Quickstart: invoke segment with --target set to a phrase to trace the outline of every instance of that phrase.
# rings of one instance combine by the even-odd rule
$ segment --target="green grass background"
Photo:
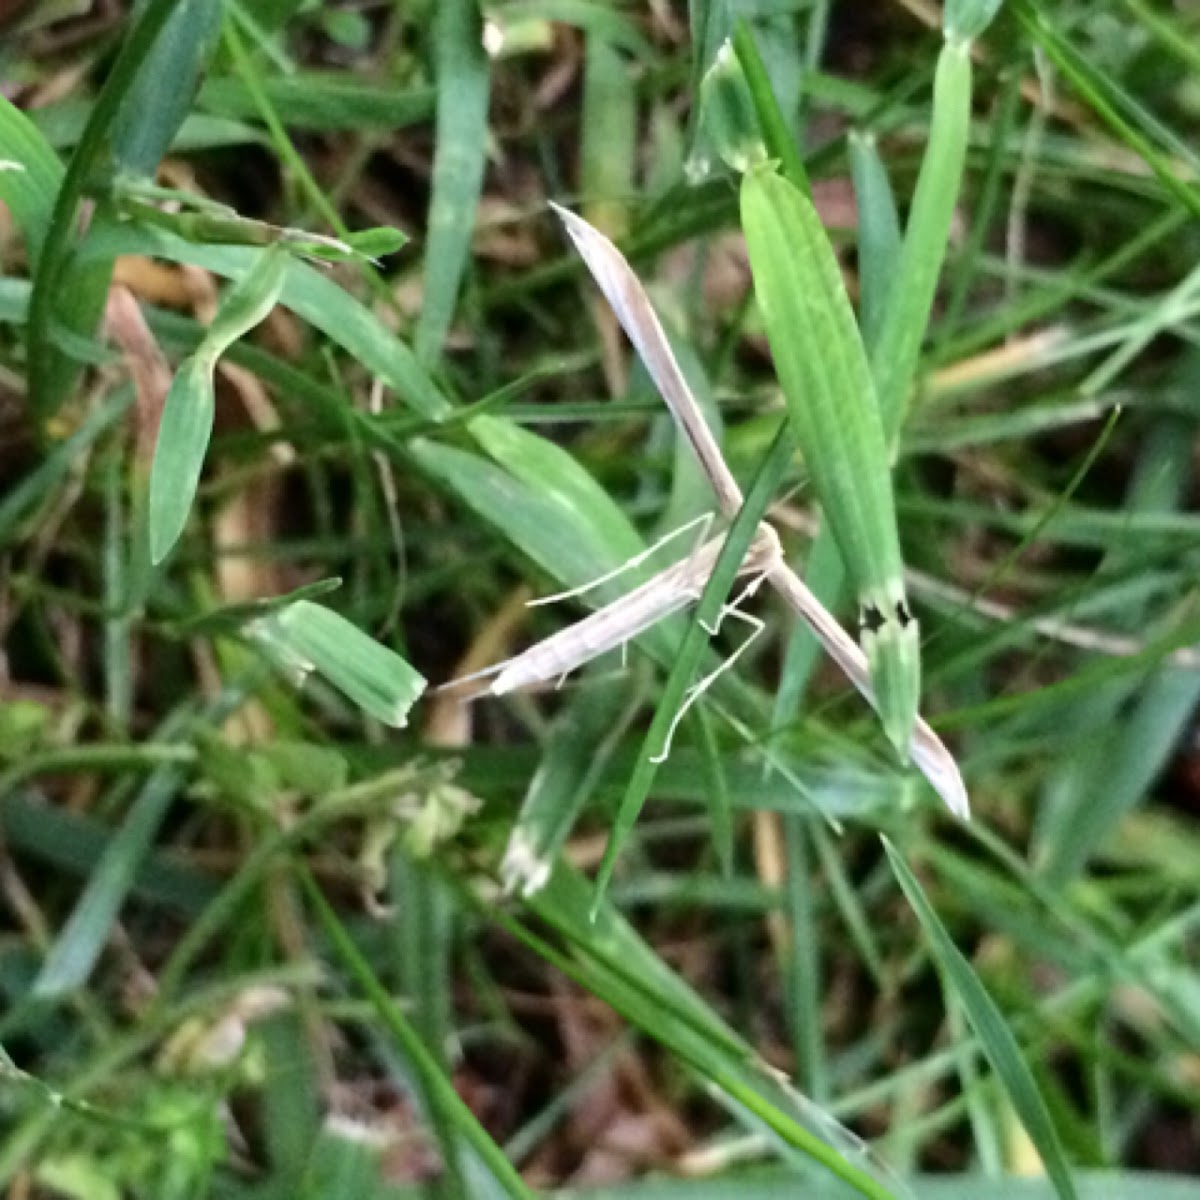
[[[310,4],[289,0],[152,0],[131,6],[10,5],[0,50],[0,1191],[15,1197],[482,1197],[1071,1196],[1165,1200],[1195,1194],[1200,1167],[1200,785],[1194,716],[1200,695],[1195,458],[1200,298],[1200,17],[1151,0],[948,5],[949,43],[970,42],[971,90],[934,95],[943,13],[926,3],[533,0]],[[707,484],[546,205],[557,199],[616,239],[642,277],[741,487],[772,512],[790,562],[853,628],[836,543],[815,531],[808,468],[775,439],[786,411],[753,295],[729,156],[769,156],[814,197],[852,299],[896,459],[890,474],[909,597],[922,625],[923,712],[958,756],[974,820],[955,823],[789,610],[762,593],[766,634],[690,715],[657,775],[644,767],[646,729],[667,720],[688,680],[671,669],[689,618],[683,616],[553,688],[463,705],[433,686],[511,655],[576,618],[578,604],[525,610],[524,599],[592,579],[714,504]],[[644,802],[601,897],[592,886],[609,830]],[[173,378],[182,421],[164,421],[170,471],[151,487],[159,416]],[[709,74],[734,28],[745,83]],[[520,892],[531,858],[550,872],[542,889]],[[271,242],[288,257],[277,279],[262,271]],[[695,655],[708,671],[731,643]]]

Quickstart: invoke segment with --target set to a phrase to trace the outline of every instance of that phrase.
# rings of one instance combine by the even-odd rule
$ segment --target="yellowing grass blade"
[[[917,715],[920,676],[918,632],[905,595],[887,448],[868,362],[835,256],[811,201],[771,168],[748,172],[742,183],[741,214],[759,303],[791,421],[818,498],[841,551],[860,606],[861,638],[884,731],[905,760]]]

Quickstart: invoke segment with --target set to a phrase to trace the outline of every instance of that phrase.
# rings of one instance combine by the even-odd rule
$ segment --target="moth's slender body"
[[[500,695],[533,684],[565,675],[602,654],[623,645],[664,618],[682,610],[698,600],[713,569],[725,540],[723,535],[707,541],[686,558],[670,566],[624,596],[486,673],[499,671],[488,691]],[[739,575],[766,575],[780,559],[781,551],[776,533],[767,525],[759,527],[739,571]]]

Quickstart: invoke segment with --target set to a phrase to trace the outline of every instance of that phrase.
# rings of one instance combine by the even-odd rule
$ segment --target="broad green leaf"
[[[322,332],[396,392],[400,400],[424,418],[435,421],[448,417],[453,409],[410,350],[369,308],[353,297],[323,271],[293,259],[288,262],[279,301]],[[194,244],[160,230],[141,227],[136,230],[115,230],[97,250],[114,254],[153,254],[171,261],[193,264],[235,280],[247,274],[257,264],[262,251],[240,246],[218,246]]]
[[[272,246],[263,252],[252,268],[223,296],[217,312],[196,355],[213,363],[236,341],[264,320],[278,302],[283,286],[288,260],[286,252],[280,246]]]
[[[31,261],[37,263],[43,241],[50,224],[54,203],[64,175],[64,170],[56,154],[27,116],[0,95],[0,199],[10,210],[25,239]]]
[[[117,170],[143,176],[151,176],[172,143],[190,107],[201,73],[219,34],[222,11],[222,0],[180,0],[143,62],[133,86],[122,101],[113,124],[113,158]],[[139,14],[147,5],[139,2],[134,11]]]
[[[207,358],[192,356],[179,367],[166,398],[151,471],[147,515],[151,561],[159,564],[172,549],[183,531],[192,508],[213,426],[215,411],[213,365]]]
[[[822,510],[836,538],[860,607],[861,636],[884,729],[901,757],[906,759],[917,713],[920,667],[917,627],[906,598],[887,451],[870,371],[836,259],[811,201],[801,191],[771,170],[749,172],[742,183],[742,219],[759,303],[791,422]]]
[[[1061,1200],[1074,1200],[1077,1194],[1056,1128],[1017,1043],[1003,1016],[968,961],[955,945],[904,859],[885,837],[884,845],[894,873],[928,940],[930,949],[948,984],[956,994],[989,1062],[999,1078],[1018,1117],[1036,1148]]]
[[[596,540],[605,546],[604,558],[609,561],[593,574],[598,575],[645,549],[645,544],[623,510],[576,459],[555,443],[504,418],[481,416],[469,422],[469,431],[483,449],[499,464],[528,487],[554,499],[581,528],[590,527]],[[624,582],[627,589],[636,576],[632,576]]]
[[[553,464],[543,489],[534,474],[522,479],[474,454],[426,440],[413,441],[410,448],[418,463],[461,497],[466,504],[545,571],[549,577],[570,588],[581,586],[618,567],[644,547],[625,519],[606,519],[620,513],[609,497],[594,519],[589,510],[576,505],[572,497],[583,476],[578,464],[560,472],[558,459],[566,453],[546,442],[543,451]],[[500,442],[491,436],[498,430],[502,439],[524,442],[537,436],[498,425],[488,426],[489,447],[494,453]],[[589,592],[589,598],[600,604],[622,593],[629,585],[614,581]],[[535,460],[525,458],[526,469],[535,468]],[[583,496],[591,489],[583,485]]]
[[[214,370],[218,359],[230,345],[263,320],[277,302],[283,284],[287,255],[277,246],[260,253],[257,264],[225,295],[211,326],[196,353],[180,366],[165,401],[151,472],[147,515],[151,560],[156,565],[166,557],[182,533],[193,504],[212,432],[215,413]]]
[[[427,686],[425,679],[404,659],[366,634],[346,618],[326,607],[302,599],[273,615],[260,619],[248,628],[248,633],[299,678],[313,669],[371,716],[392,727],[405,727],[410,709]]]
[[[727,40],[720,48],[712,66],[703,77],[700,95],[700,132],[711,144],[726,166],[741,174],[766,161],[767,153],[754,102],[742,68],[734,51],[732,42]]]
[[[391,132],[427,119],[435,109],[435,90],[431,87],[398,88],[392,83],[361,80],[338,73],[301,70],[292,75],[271,76],[260,81],[263,90],[287,127],[327,131],[381,129]],[[232,76],[210,77],[201,88],[196,104],[204,111],[231,119],[258,120],[259,108],[244,82]]]

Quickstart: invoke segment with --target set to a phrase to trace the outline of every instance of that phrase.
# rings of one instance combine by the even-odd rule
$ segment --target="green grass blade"
[[[638,96],[636,87],[631,86],[629,62],[612,44],[593,34],[587,40],[582,114],[583,142],[581,149],[580,176],[582,197],[595,223],[615,237],[624,231],[626,203],[633,193],[637,147]]]
[[[502,532],[511,543],[540,566],[549,577],[569,588],[581,586],[627,561],[644,546],[624,517],[624,528],[605,520],[602,512],[593,517],[587,510],[565,502],[553,493],[555,480],[570,479],[566,474],[549,476],[549,493],[476,455],[425,440],[414,441],[409,448],[419,465],[444,484],[482,518]],[[616,597],[623,589],[618,581],[595,588],[594,600],[599,604]],[[566,453],[547,443],[546,452],[552,458]]]
[[[31,988],[34,996],[49,997],[62,995],[84,984],[107,944],[113,924],[130,891],[170,807],[187,778],[187,767],[166,762],[152,771],[124,817],[119,829],[109,838],[65,926],[49,952]],[[198,717],[183,710],[168,719],[160,735],[170,744],[182,743]],[[235,711],[244,694],[235,686],[212,703],[204,717],[217,722]]]
[[[661,753],[669,730],[697,670],[709,637],[705,627],[713,627],[763,516],[792,460],[792,442],[782,426],[769,454],[760,467],[741,510],[731,526],[685,636],[675,656],[638,759],[615,816],[596,881],[596,906],[601,902],[621,849],[633,828],[658,772],[655,758]]]
[[[653,1180],[587,1190],[587,1200],[779,1200],[800,1196],[805,1200],[838,1200],[845,1193],[837,1183],[827,1187],[811,1177],[785,1168],[725,1173],[718,1179]],[[979,1170],[944,1174],[926,1173],[905,1179],[911,1194],[926,1200],[961,1200],[968,1195],[972,1200],[1054,1200],[1054,1188],[1044,1180],[1010,1176],[989,1176]],[[1098,1170],[1078,1173],[1080,1200],[1194,1200],[1195,1178],[1147,1171],[1119,1171]]]
[[[691,34],[690,93],[693,97],[701,97],[704,76],[711,68],[721,47],[732,32],[732,19],[728,0],[688,0],[688,21]],[[708,166],[701,127],[702,102],[694,104],[689,114],[685,137],[684,170],[689,175],[705,173]]]
[[[442,1076],[449,1079],[451,1066],[447,1053],[453,1038],[452,972],[458,903],[431,861],[393,848],[387,864],[388,897],[397,917],[390,925],[387,979],[408,1000],[409,1018]],[[444,1190],[452,1196],[468,1195],[463,1177],[464,1147],[454,1116],[434,1101],[426,1089],[425,1114],[434,1129],[445,1171]],[[486,1180],[480,1181],[484,1196],[495,1193]]]
[[[742,66],[730,42],[726,42],[717,52],[713,65],[703,77],[700,94],[700,133],[726,165],[736,172],[741,173],[765,162],[768,155],[754,101]]]
[[[10,485],[0,502],[0,548],[6,548],[23,535],[23,523],[30,512],[40,504],[46,503],[83,455],[124,416],[134,401],[133,388],[127,387],[114,390],[93,410],[70,436],[50,451],[36,469],[23,479]]]
[[[1192,725],[1200,695],[1200,672],[1163,667],[1143,688],[1133,710],[1123,713],[1117,730],[1108,723],[1105,735],[1084,764],[1075,789],[1071,808],[1061,819],[1063,834],[1054,844],[1044,869],[1047,880],[1062,887],[1080,872],[1094,854],[1112,837],[1121,819],[1143,800]]]
[[[884,844],[894,873],[929,942],[930,949],[950,986],[961,1002],[966,1016],[979,1039],[984,1053],[1003,1085],[1017,1115],[1038,1151],[1058,1196],[1064,1200],[1074,1200],[1077,1194],[1058,1134],[1045,1103],[1013,1035],[998,1008],[967,960],[954,944],[915,877],[898,851],[885,837]]]
[[[664,964],[607,902],[598,909],[589,904],[586,882],[560,862],[546,886],[530,903],[529,908],[566,943],[567,955],[513,920],[507,926],[558,968],[577,980],[669,1049],[715,1088],[717,1094],[752,1128],[766,1128],[782,1146],[818,1163],[863,1196],[886,1200],[894,1194],[874,1176],[887,1174],[855,1135],[765,1065],[706,1002]]]
[[[65,324],[74,332],[90,333],[101,312],[110,274],[106,265],[81,274],[78,266],[68,271],[76,239],[74,226],[83,194],[100,162],[120,106],[135,84],[147,57],[176,6],[176,0],[150,0],[135,22],[107,76],[78,146],[69,162],[57,194],[34,281],[27,335],[31,401],[35,411],[44,419],[57,409],[77,376],[78,367],[52,346],[52,327],[62,304],[67,306]]]
[[[1012,8],[1024,29],[1118,138],[1142,157],[1161,184],[1195,216],[1200,216],[1200,188],[1180,177],[1175,167],[1155,143],[1155,137],[1167,140],[1170,153],[1180,156],[1189,168],[1193,179],[1200,171],[1200,158],[1192,147],[1167,134],[1130,96],[1087,61],[1056,28],[1052,11],[1026,0],[1012,0]]]
[[[176,544],[191,512],[212,431],[215,414],[214,372],[217,360],[231,344],[262,321],[274,307],[282,289],[288,256],[278,247],[272,247],[260,254],[256,263],[225,296],[209,330],[196,353],[180,365],[165,401],[150,477],[147,522],[151,560],[154,565],[161,563]]]
[[[734,815],[724,763],[711,714],[702,706],[698,706],[689,715],[700,753],[700,762],[703,775],[710,834],[721,873],[729,880],[734,876],[735,841]]]
[[[84,984],[107,944],[112,926],[163,821],[186,779],[186,768],[168,765],[157,768],[138,794],[115,835],[109,841],[76,906],[45,961],[32,988],[34,996],[49,997],[63,995]]]
[[[555,443],[504,418],[484,416],[470,421],[469,430],[478,443],[495,461],[528,487],[554,500],[580,528],[590,526],[589,540],[604,545],[595,576],[632,557],[644,548],[644,543],[624,512],[579,462]],[[606,594],[617,595],[619,588]]]
[[[858,214],[858,237],[859,307],[862,336],[868,355],[872,355],[880,337],[888,310],[892,282],[896,278],[901,249],[901,233],[894,195],[874,138],[871,134],[852,133],[847,141]]]
[[[947,40],[940,53],[936,72],[930,130],[883,323],[870,358],[887,445],[893,447],[901,429],[935,295],[961,185],[968,140],[972,93],[970,43]]]
[[[177,371],[165,401],[151,473],[147,509],[147,524],[151,562],[156,565],[164,560],[181,536],[191,512],[213,427],[215,412],[213,364],[208,358],[195,356],[186,360]]]
[[[1062,724],[1071,731],[1078,750],[1056,765],[1045,782],[1039,803],[1033,857],[1047,877],[1060,887],[1070,880],[1104,841],[1115,814],[1131,808],[1153,782],[1166,730],[1154,729],[1150,736],[1150,754],[1126,737],[1129,721],[1136,721],[1152,693],[1169,686],[1170,666],[1143,677],[1131,675],[1090,691],[1062,715]],[[1124,511],[1130,516],[1177,511],[1186,496],[1191,462],[1188,441],[1180,436],[1187,426],[1183,418],[1161,418],[1142,442],[1134,474],[1124,499]],[[1146,596],[1134,596],[1109,620],[1122,630],[1144,630],[1154,617]],[[1106,553],[1100,571],[1116,577],[1135,566],[1136,558],[1132,548],[1115,545]],[[1186,386],[1191,374],[1186,368],[1180,371],[1180,382]],[[1174,725],[1169,704],[1164,715],[1168,729]]]
[[[474,1151],[504,1194],[517,1200],[533,1200],[533,1194],[457,1093],[418,1033],[350,936],[310,874],[301,875],[306,894],[340,962],[366,996],[372,1008],[416,1074],[427,1102],[461,1137]]]
[[[1123,4],[1146,30],[1152,34],[1158,43],[1194,70],[1200,68],[1200,48],[1190,34],[1173,22],[1169,16],[1157,12],[1142,0],[1123,0]],[[1187,14],[1180,13],[1181,20],[1186,22]]]
[[[743,71],[760,127],[769,153],[779,160],[781,173],[790,183],[805,194],[810,194],[808,175],[788,122],[779,105],[753,35],[746,21],[739,19],[734,27],[733,46],[739,63]]]
[[[500,869],[506,890],[528,898],[546,884],[555,860],[627,730],[638,707],[629,703],[624,682],[592,678],[564,708],[549,728],[536,772],[532,776],[508,840]]]
[[[391,727],[401,728],[407,724],[408,713],[427,685],[423,677],[402,657],[376,641],[344,617],[329,608],[306,601],[297,601],[275,614],[257,620],[250,630],[252,636],[300,676],[313,669],[371,716]]]
[[[46,234],[50,226],[55,202],[63,181],[64,169],[52,148],[29,118],[6,99],[0,95],[0,191],[0,201],[6,205],[24,236],[31,262],[37,264]]]
[[[222,0],[185,0],[177,5],[143,62],[134,84],[122,101],[112,124],[112,154],[117,171],[150,177],[174,139],[187,114],[203,69],[219,35],[222,11]]]
[[[419,360],[429,366],[438,358],[451,323],[467,267],[485,166],[489,88],[488,60],[482,45],[482,28],[477,0],[445,0],[436,7],[433,25],[438,101],[432,187],[428,218],[423,280],[423,302],[415,333],[415,349]]]
[[[329,131],[379,129],[391,132],[425,120],[435,111],[436,90],[421,86],[398,88],[393,84],[347,77],[343,73],[299,70],[292,75],[264,77],[260,87],[283,122],[290,128]],[[258,100],[243,81],[231,76],[209,77],[200,89],[196,104],[204,111],[220,117],[251,121],[259,116]]]
[[[964,312],[969,291],[979,274],[979,262],[985,243],[999,212],[1002,184],[1008,165],[1021,98],[1021,74],[1014,70],[1004,80],[999,102],[991,117],[987,160],[969,233],[961,250],[956,257],[944,313],[941,323],[942,328],[957,331]]]
[[[279,300],[396,391],[398,398],[424,418],[437,422],[450,415],[453,408],[409,349],[370,309],[339,286],[327,273],[294,259],[287,264],[285,279]],[[240,280],[257,265],[263,251],[247,247],[195,244],[161,230],[142,227],[136,230],[118,229],[95,241],[98,255],[151,254],[175,262],[197,265],[229,279]]]
[[[783,884],[790,940],[778,956],[787,983],[788,1023],[801,1082],[817,1103],[827,1103],[829,1095],[828,1063],[822,1023],[821,995],[824,984],[816,910],[816,883],[810,870],[809,833],[803,819],[786,814],[781,823],[787,872]]]
[[[979,38],[995,18],[1003,4],[1003,0],[947,0],[943,14],[943,26],[946,38],[950,40],[970,41]]]
[[[864,644],[883,727],[898,752],[906,759],[919,699],[919,653],[916,627],[906,598],[886,446],[867,359],[834,254],[811,202],[787,181],[770,172],[747,174],[742,185],[742,217],[757,295],[792,425],[823,512],[836,538],[860,607]]]
[[[129,593],[128,558],[125,534],[126,519],[124,457],[120,452],[111,455],[103,475],[105,514],[103,549],[103,602],[107,614],[104,624],[105,711],[116,730],[128,730],[133,712],[134,672],[131,650],[132,619],[125,607]]]
[[[318,1068],[313,1046],[296,1011],[273,1014],[258,1024],[256,1033],[261,1055],[264,1078],[261,1120],[264,1149],[282,1189],[302,1194],[321,1124],[321,1100]]]

